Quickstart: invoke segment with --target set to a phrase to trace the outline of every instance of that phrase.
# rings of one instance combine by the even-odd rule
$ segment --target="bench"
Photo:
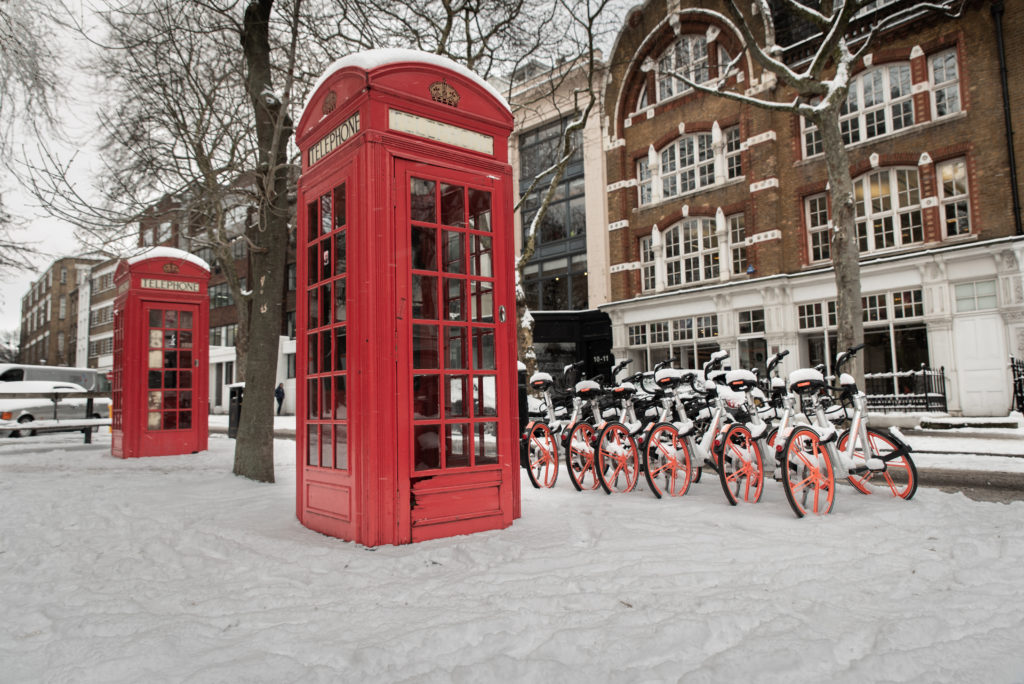
[[[111,425],[111,418],[91,418],[94,412],[93,399],[98,398],[107,398],[111,395],[106,392],[62,392],[0,394],[0,398],[9,399],[17,399],[26,398],[31,399],[44,398],[51,399],[54,404],[54,416],[56,416],[57,404],[61,399],[74,398],[86,398],[85,415],[80,419],[60,420],[56,418],[49,420],[34,420],[29,423],[19,423],[15,421],[0,421],[0,434],[23,430],[29,430],[38,433],[68,431],[81,431],[84,436],[84,443],[92,444],[92,433],[94,428]]]

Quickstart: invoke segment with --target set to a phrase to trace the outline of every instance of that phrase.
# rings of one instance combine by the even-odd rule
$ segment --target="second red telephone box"
[[[303,158],[298,197],[298,317],[297,516],[306,527],[368,545],[410,542],[509,526],[519,514],[519,479],[511,179],[507,156],[512,117],[505,101],[477,76],[445,59],[410,51],[371,51],[340,60],[321,78],[301,117],[296,136]]]
[[[117,290],[114,324],[112,384],[112,455],[124,458],[192,453],[206,450],[208,437],[208,293],[209,267],[202,259],[183,251],[166,247],[155,247],[143,254],[120,262],[113,277]]]

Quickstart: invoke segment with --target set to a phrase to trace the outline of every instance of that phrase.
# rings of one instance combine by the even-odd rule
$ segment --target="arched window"
[[[685,219],[662,234],[661,245],[654,246],[651,236],[640,239],[640,251],[642,275],[642,288],[646,291],[678,287],[687,284],[719,279],[722,254],[715,217],[693,217]],[[737,219],[731,216],[726,219],[730,226],[736,223],[742,224],[742,215]],[[728,247],[726,234],[721,247]],[[728,249],[725,258],[730,258]]]
[[[706,35],[702,34],[682,35],[657,58],[656,82],[657,86],[657,101],[659,102],[690,90],[681,77],[685,77],[696,83],[705,83],[711,79],[711,67],[709,57],[709,45]],[[730,58],[724,48],[718,45],[718,64],[727,64]],[[637,110],[642,107],[638,103]]]
[[[742,177],[741,144],[738,125],[722,130],[721,139],[716,142],[712,132],[701,132],[685,135],[673,141],[658,151],[656,168],[652,170],[648,157],[640,158],[637,163],[637,175],[639,191],[639,202],[641,206],[666,200]]]

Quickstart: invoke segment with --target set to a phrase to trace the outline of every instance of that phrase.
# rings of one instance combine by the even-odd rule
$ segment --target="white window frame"
[[[637,167],[638,193],[638,201],[641,206],[653,203],[653,179],[648,158],[646,156],[638,160]]]
[[[808,250],[809,262],[827,261],[831,258],[830,241],[832,224],[829,218],[828,197],[826,193],[821,193],[806,198],[804,204],[805,216],[808,235]]]
[[[724,129],[722,133],[724,145],[725,171],[725,179],[730,180],[743,177],[741,154],[742,148],[739,125]]]
[[[681,36],[659,55],[655,62],[656,102],[662,102],[678,95],[691,92],[692,88],[688,86],[674,74],[681,72],[691,80],[698,83],[704,83],[710,80],[710,65],[707,36],[703,34],[688,34]],[[680,69],[679,58],[685,55],[687,62],[684,69]],[[702,49],[702,55],[696,53]]]
[[[661,198],[666,199],[685,195],[695,191],[715,185],[716,178],[715,171],[716,155],[712,132],[700,132],[680,137],[659,151],[659,170]]]
[[[731,267],[733,275],[744,275],[748,266],[746,244],[745,215],[742,213],[726,216]]]
[[[738,335],[743,336],[763,336],[765,332],[765,310],[762,308],[737,311],[737,327]],[[744,325],[748,328],[744,331]]]
[[[743,178],[741,155],[742,147],[738,125],[725,128],[719,137],[710,131],[695,132],[676,138],[656,152],[657,163],[652,170],[648,156],[637,159],[636,174],[638,185],[638,205],[644,206],[692,194],[711,187]]]
[[[846,147],[885,137],[912,127],[916,124],[912,90],[912,77],[909,62],[895,62],[881,65],[856,75],[851,79],[846,102],[840,116],[840,125]],[[814,124],[801,117],[802,125],[801,141],[804,159],[823,154],[820,132]],[[894,98],[892,86],[895,79],[899,83],[901,92]],[[865,100],[868,94],[873,95],[870,104]],[[879,124],[885,129],[879,132],[877,128]],[[874,97],[876,88],[881,97]],[[876,127],[872,133],[872,126]]]
[[[854,179],[858,244],[861,254],[892,250],[923,243],[924,235],[919,173],[917,167],[887,167],[872,170]],[[887,233],[891,234],[892,243],[879,246],[878,239]],[[901,191],[900,178],[907,178],[906,189]],[[873,193],[876,187],[887,191],[876,197]],[[908,182],[913,179],[913,188]]]
[[[652,237],[648,236],[640,239],[641,275],[643,291],[654,291],[657,287],[657,266],[656,253],[653,246]]]
[[[970,189],[968,179],[966,158],[957,158],[940,163],[936,165],[936,183],[939,195],[940,216],[943,238],[954,238],[971,234],[972,228],[970,205]],[[958,228],[956,234],[950,234],[948,229],[950,222],[948,213],[951,209],[956,213],[954,218]],[[945,176],[947,169],[953,169],[951,183],[947,184]],[[962,181],[962,188],[963,192],[959,192],[958,181]],[[966,220],[966,230],[959,229]],[[957,206],[962,206],[962,212],[957,210]],[[958,174],[962,170],[962,177]]]
[[[957,313],[967,313],[990,310],[998,308],[998,290],[995,278],[982,280],[954,283],[954,299]],[[980,284],[986,291],[979,295],[978,290]],[[962,306],[968,302],[972,303],[968,307]]]
[[[672,227],[665,235],[666,286],[671,287],[694,283],[718,280],[721,272],[719,241],[714,217],[690,217]]]
[[[928,73],[930,89],[930,102],[932,119],[936,120],[957,114],[963,110],[960,88],[959,67],[956,48],[952,48],[935,54],[929,57],[928,64]],[[939,97],[941,93],[943,96],[944,104],[950,102],[949,95],[954,94],[955,106],[947,111],[939,113]],[[944,75],[942,81],[937,80],[936,68],[940,63],[943,68]],[[951,78],[948,77],[950,65],[953,73]]]
[[[917,318],[922,318],[924,314],[923,299],[923,290],[920,288],[908,290],[896,291],[891,292],[893,315],[894,320],[905,320]]]

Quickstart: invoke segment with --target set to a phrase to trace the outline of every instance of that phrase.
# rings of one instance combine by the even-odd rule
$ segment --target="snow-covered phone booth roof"
[[[304,106],[296,132],[296,143],[304,151],[302,167],[305,172],[344,144],[371,130],[388,131],[418,139],[428,139],[470,154],[484,155],[504,164],[508,161],[507,139],[514,125],[510,106],[494,87],[465,67],[439,55],[406,49],[380,49],[351,54],[334,62],[318,80]]]

